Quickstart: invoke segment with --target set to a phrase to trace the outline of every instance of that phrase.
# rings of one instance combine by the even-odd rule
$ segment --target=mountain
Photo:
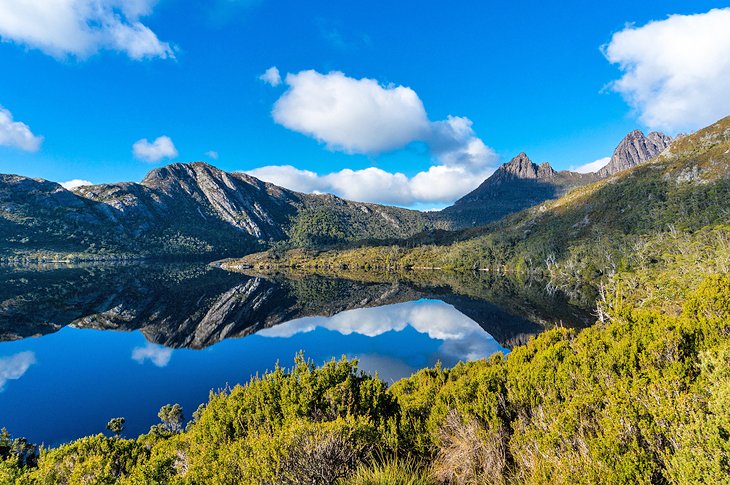
[[[100,259],[154,256],[218,256],[246,254],[278,241],[290,240],[299,245],[326,245],[369,238],[380,239],[402,238],[439,225],[420,212],[374,204],[351,202],[332,195],[303,194],[282,188],[241,173],[228,173],[202,162],[177,163],[151,171],[141,183],[123,183],[83,186],[70,191],[53,182],[14,175],[0,175],[0,259]]]
[[[635,130],[624,137],[615,150],[608,164],[595,173],[581,173],[569,171],[556,171],[546,162],[538,165],[531,161],[524,152],[501,166],[476,189],[435,215],[433,219],[448,221],[451,228],[463,228],[483,225],[500,219],[505,216],[542,203],[547,200],[559,198],[574,188],[591,183],[643,163],[658,155],[670,145],[671,137],[655,131],[646,136],[640,130]]]
[[[668,147],[672,140],[672,138],[662,133],[656,132],[651,132],[647,137],[639,130],[634,130],[623,139],[614,151],[608,164],[601,168],[597,173],[601,178],[613,175],[619,172],[636,166],[655,157]]]
[[[284,242],[288,247],[322,248],[359,241],[397,241],[419,234],[429,237],[434,229],[451,230],[485,225],[524,209],[564,195],[571,190],[645,161],[665,149],[670,138],[657,132],[646,137],[639,131],[633,131],[619,144],[609,164],[596,174],[556,171],[547,163],[536,165],[523,152],[500,167],[476,189],[442,211],[428,213],[374,204],[353,202],[328,194],[303,194],[273,185],[241,173],[227,173],[203,162],[177,163],[153,170],[139,183],[128,182],[78,187],[70,192],[55,182],[13,175],[0,175],[0,260],[114,259],[148,257],[213,257],[240,256]]]
[[[399,246],[375,247],[307,254],[290,252],[273,259],[267,254],[257,254],[227,264],[233,268],[242,265],[335,268],[345,265],[349,269],[378,267],[389,268],[430,268],[545,273],[561,284],[569,285],[576,281],[599,282],[605,277],[630,268],[659,268],[695,257],[726,269],[730,256],[723,254],[730,238],[730,116],[693,134],[676,139],[658,157],[609,177],[573,190],[561,198],[540,204],[486,226],[453,233],[440,242],[420,243],[409,239]],[[538,177],[541,169],[519,159],[510,161],[511,173],[503,166],[503,174],[492,178],[488,186],[498,186],[497,179],[513,180],[514,172]],[[700,275],[693,275],[689,271],[677,270],[680,277],[700,281]],[[661,272],[656,277],[659,282],[670,273]],[[717,258],[707,256],[717,252]],[[545,166],[542,173],[550,173]]]
[[[541,203],[546,200],[558,198],[573,188],[598,180],[597,174],[584,174],[568,171],[556,171],[546,162],[538,165],[531,161],[524,152],[501,166],[477,188],[437,214],[436,218],[450,221],[456,227],[480,226],[497,220],[507,215]]]

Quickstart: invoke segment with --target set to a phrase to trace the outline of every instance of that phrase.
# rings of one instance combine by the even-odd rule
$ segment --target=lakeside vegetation
[[[602,320],[586,330],[556,329],[545,332],[505,357],[499,353],[488,360],[460,364],[452,369],[428,368],[389,387],[376,377],[359,372],[355,361],[332,361],[318,368],[300,356],[292,370],[279,369],[228,390],[212,393],[208,402],[196,411],[183,431],[182,411],[171,405],[160,412],[162,423],[134,440],[100,435],[83,438],[54,449],[41,449],[38,456],[26,441],[12,442],[6,434],[0,441],[0,480],[9,483],[484,483],[724,483],[730,478],[730,276],[726,273],[709,275],[693,290],[682,290],[682,280],[670,285],[665,293],[670,301],[681,294],[681,310],[672,314],[658,308],[642,308],[636,293],[623,291],[620,286],[600,304]],[[639,280],[651,279],[649,271],[630,276]]]

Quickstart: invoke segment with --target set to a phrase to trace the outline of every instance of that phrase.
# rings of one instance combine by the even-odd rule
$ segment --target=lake
[[[591,313],[544,283],[484,275],[415,274],[399,278],[387,275],[367,275],[360,281],[314,275],[262,276],[231,273],[203,264],[177,264],[94,265],[71,267],[2,268],[0,294],[0,425],[34,442],[55,445],[82,436],[106,431],[104,426],[111,417],[124,416],[127,422],[126,436],[142,434],[158,421],[157,412],[164,403],[181,403],[188,418],[210,392],[243,382],[274,367],[277,362],[288,368],[299,350],[316,364],[343,356],[359,359],[361,368],[391,382],[439,362],[446,366],[503,352],[554,324],[582,326],[590,322]]]

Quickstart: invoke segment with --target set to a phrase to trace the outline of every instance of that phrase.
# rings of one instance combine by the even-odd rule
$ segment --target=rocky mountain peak
[[[523,151],[509,162],[502,165],[498,171],[501,171],[512,178],[527,179],[541,179],[553,177],[556,173],[549,163],[545,162],[539,165],[539,166],[530,160],[528,156]]]
[[[651,159],[660,154],[663,150],[667,148],[671,142],[672,138],[662,133],[656,132],[651,132],[647,137],[641,130],[635,130],[626,135],[616,148],[608,164],[598,171],[599,177],[606,177],[638,165]]]
[[[191,163],[175,163],[151,170],[145,177],[142,182],[143,185],[152,186],[157,186],[174,181],[181,182],[185,181],[189,182],[197,180],[204,176],[215,178],[221,178],[226,173],[204,162],[193,162]]]

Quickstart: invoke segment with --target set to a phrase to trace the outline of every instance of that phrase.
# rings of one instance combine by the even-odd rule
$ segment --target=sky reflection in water
[[[84,330],[68,327],[43,337],[0,343],[0,426],[6,426],[14,436],[25,436],[34,441],[55,444],[81,436],[102,432],[109,417],[127,417],[127,437],[144,432],[157,420],[156,411],[166,403],[179,402],[189,416],[199,403],[206,401],[209,391],[244,382],[252,375],[271,369],[277,360],[286,367],[292,364],[295,353],[301,350],[317,364],[342,355],[358,358],[363,369],[391,382],[440,361],[448,367],[461,360],[474,360],[505,350],[475,322],[446,303],[435,300],[420,300],[410,302],[346,311],[330,317],[304,317],[271,327],[246,338],[225,340],[203,350],[171,349],[147,342],[140,332]]]

